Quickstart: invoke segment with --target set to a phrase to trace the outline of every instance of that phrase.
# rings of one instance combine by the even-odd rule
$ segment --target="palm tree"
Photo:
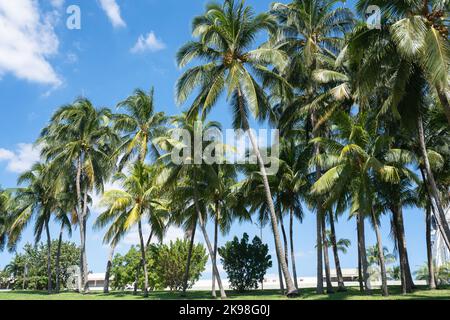
[[[419,140],[421,155],[431,198],[437,210],[436,215],[437,224],[446,244],[450,247],[450,228],[446,222],[444,210],[434,175],[430,165],[424,135],[423,115],[427,112],[424,102],[426,97],[433,97],[440,103],[450,123],[449,86],[448,80],[450,53],[447,37],[448,31],[445,22],[441,17],[446,7],[446,2],[441,0],[421,1],[399,1],[394,3],[384,0],[370,1],[362,0],[357,3],[357,8],[359,12],[363,13],[369,4],[379,6],[387,20],[384,27],[379,30],[362,28],[351,41],[352,50],[356,59],[364,61],[359,73],[364,92],[372,92],[377,87],[383,87],[389,92],[385,96],[383,105],[380,112],[384,114],[389,112],[407,128],[414,131]]]
[[[124,108],[128,113],[114,115],[114,130],[124,134],[123,141],[118,148],[118,152],[123,153],[120,161],[119,168],[121,169],[134,155],[138,154],[138,161],[144,162],[149,152],[149,144],[150,146],[150,153],[157,158],[159,155],[158,151],[152,142],[156,138],[164,134],[164,125],[166,121],[166,117],[163,112],[156,113],[154,106],[154,91],[152,88],[149,94],[137,88],[134,94],[118,104],[119,109]]]
[[[360,0],[356,6],[359,12],[364,12],[368,5],[376,5],[381,8],[383,16],[387,18],[389,36],[393,45],[382,51],[377,59],[384,58],[387,51],[395,50],[395,55],[402,60],[402,64],[397,66],[398,72],[397,79],[401,78],[404,86],[407,82],[408,77],[413,75],[407,70],[413,66],[417,67],[419,72],[424,76],[429,86],[433,89],[433,93],[439,101],[450,125],[450,109],[449,78],[450,56],[450,46],[448,42],[448,27],[445,19],[442,19],[448,9],[448,2],[441,0],[402,1],[394,2],[386,0],[378,0],[374,1]],[[401,91],[397,90],[393,95],[402,95]],[[402,92],[405,97],[408,92]]]
[[[116,179],[121,182],[123,190],[110,190],[104,193],[102,200],[102,206],[108,209],[97,219],[97,225],[102,226],[109,222],[113,223],[106,235],[105,240],[115,246],[124,232],[129,231],[132,227],[137,225],[140,243],[140,247],[144,272],[144,297],[148,297],[148,275],[146,253],[146,244],[144,241],[142,223],[144,219],[150,220],[164,210],[164,206],[158,197],[158,187],[154,184],[158,175],[158,168],[155,166],[149,167],[138,162],[130,168],[130,176],[120,173],[116,174]]]
[[[10,228],[13,222],[13,215],[11,214],[11,210],[13,206],[13,198],[11,192],[4,190],[0,189],[0,252],[4,250],[6,246],[9,250],[13,250],[14,244],[10,236],[11,228]]]
[[[52,117],[50,124],[42,131],[40,140],[44,146],[42,152],[44,159],[52,162],[56,172],[73,173],[77,202],[75,210],[80,234],[80,245],[81,249],[80,266],[82,278],[82,291],[88,291],[88,268],[86,250],[86,229],[89,210],[89,194],[94,191],[103,192],[104,185],[112,172],[115,162],[112,156],[119,140],[110,125],[112,115],[109,109],[96,109],[88,99],[80,98],[73,104],[64,106],[58,109]]]
[[[250,128],[248,114],[251,112],[255,118],[262,120],[270,116],[271,110],[263,89],[252,74],[263,74],[267,77],[282,81],[267,66],[274,66],[281,70],[286,66],[287,56],[279,50],[265,47],[247,51],[253,44],[256,34],[263,30],[276,31],[276,21],[268,14],[254,15],[252,9],[246,6],[244,1],[225,0],[223,5],[212,3],[208,4],[204,15],[195,18],[193,22],[193,36],[198,37],[198,41],[191,41],[180,49],[177,56],[178,66],[183,67],[197,57],[207,63],[187,70],[177,82],[177,99],[180,104],[184,102],[195,88],[199,88],[199,92],[189,112],[190,115],[196,114],[201,109],[204,114],[208,113],[215,104],[222,93],[227,90],[234,113],[234,128],[243,129],[248,135],[256,155],[265,186],[266,199],[268,203],[276,246],[277,257],[282,267],[283,274],[287,283],[289,297],[296,294],[296,290],[284,258],[281,240],[279,235],[277,217],[268,181],[266,168],[255,137]]]
[[[173,218],[174,222],[179,225],[183,224],[191,237],[191,241],[185,275],[185,284],[182,291],[186,292],[193,243],[197,224],[199,225],[206,243],[210,256],[214,273],[223,299],[227,297],[218,271],[213,248],[206,230],[207,210],[211,195],[210,185],[216,187],[220,185],[218,173],[212,164],[208,164],[211,159],[206,159],[210,156],[204,151],[213,147],[219,153],[218,157],[224,154],[225,146],[218,141],[206,141],[200,139],[200,149],[193,147],[198,143],[194,140],[199,137],[204,137],[213,132],[221,132],[221,125],[216,122],[203,123],[205,116],[198,120],[198,115],[194,114],[191,119],[186,113],[172,118],[172,123],[175,127],[167,132],[167,136],[156,140],[158,144],[167,153],[159,159],[166,164],[166,168],[161,175],[161,183],[170,194],[172,206],[176,206]],[[183,150],[182,158],[177,161],[171,161],[174,155],[178,155]],[[184,141],[179,141],[180,137]]]
[[[235,166],[227,164],[222,165],[216,164],[214,168],[217,175],[216,184],[208,186],[211,188],[210,195],[210,205],[208,206],[214,220],[214,262],[216,262],[218,248],[219,228],[222,234],[228,234],[235,219],[239,219],[240,222],[251,219],[247,210],[240,201],[239,192],[237,185],[237,171]],[[212,295],[215,299],[216,295],[215,285],[216,284],[214,268],[212,268]]]
[[[43,232],[45,231],[47,243],[47,264],[48,292],[52,294],[51,251],[51,237],[49,225],[52,214],[55,212],[57,205],[56,194],[57,190],[53,175],[49,166],[39,163],[37,163],[28,171],[22,174],[18,179],[18,185],[26,184],[26,186],[17,189],[15,197],[16,206],[15,211],[15,220],[11,227],[13,233],[22,233],[31,220],[35,219],[34,232],[36,243],[40,241]]]
[[[272,4],[272,11],[281,25],[281,37],[276,46],[286,51],[291,57],[287,75],[288,81],[298,89],[298,95],[292,102],[286,112],[293,121],[297,122],[298,118],[302,118],[304,123],[307,127],[314,128],[311,133],[313,137],[318,137],[324,133],[317,130],[320,122],[318,105],[316,101],[320,91],[317,83],[313,76],[314,72],[319,69],[323,63],[327,63],[332,60],[338,49],[342,47],[343,41],[341,37],[342,33],[349,30],[352,26],[353,20],[351,11],[343,7],[333,8],[340,1],[314,0],[295,0],[288,4],[276,3]],[[322,244],[324,231],[322,227],[325,209],[321,205],[322,200],[318,198],[316,206],[317,256],[317,293],[323,293],[323,248]],[[316,170],[316,181],[320,178],[322,171],[318,164]],[[315,145],[314,153],[319,156],[321,152],[319,145]]]

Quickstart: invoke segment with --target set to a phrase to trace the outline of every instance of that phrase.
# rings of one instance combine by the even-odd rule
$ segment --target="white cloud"
[[[63,7],[65,0],[50,0],[51,5],[56,8],[59,9],[61,9]]]
[[[28,170],[39,160],[40,156],[40,148],[30,144],[21,143],[17,145],[17,149],[13,151],[1,148],[0,149],[0,162],[7,162],[6,169],[9,171],[15,173],[22,173]]]
[[[115,28],[121,27],[125,27],[127,25],[124,21],[121,16],[120,8],[116,1],[117,0],[100,0],[100,5],[103,10],[104,10],[110,21]]]
[[[61,84],[61,80],[48,60],[48,58],[58,53],[59,41],[54,31],[54,26],[57,20],[53,13],[43,14],[40,9],[37,1],[31,0],[0,0],[0,78],[2,74],[12,74],[18,78],[33,82],[57,86]]]
[[[158,51],[165,49],[166,47],[165,43],[161,41],[163,40],[158,39],[153,31],[152,31],[146,35],[140,35],[136,43],[132,49],[131,50],[132,53],[141,53],[147,51],[155,52]]]

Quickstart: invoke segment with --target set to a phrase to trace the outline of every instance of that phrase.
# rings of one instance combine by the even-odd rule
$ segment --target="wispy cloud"
[[[136,43],[132,49],[131,50],[132,53],[142,53],[148,51],[152,52],[156,52],[165,49],[166,47],[165,43],[160,39],[157,38],[155,33],[152,31],[146,35],[140,35]]]
[[[121,15],[121,11],[119,6],[116,1],[117,0],[99,0],[101,8],[104,10],[110,21],[115,28],[126,27],[126,22],[122,19]]]
[[[59,9],[61,9],[63,7],[65,0],[50,0],[51,5],[56,8]]]
[[[30,0],[0,0],[0,79],[3,74],[11,74],[18,78],[37,83],[48,84],[56,86],[60,85],[62,81],[53,68],[48,59],[58,53],[59,41],[57,36],[54,30],[54,26],[57,20],[53,15],[54,13],[43,14],[40,9],[38,1]]]
[[[0,162],[7,162],[6,168],[9,172],[18,173],[22,173],[28,170],[39,160],[40,156],[40,148],[35,146],[32,144],[20,143],[22,144],[18,144],[16,150],[11,150],[0,148]]]

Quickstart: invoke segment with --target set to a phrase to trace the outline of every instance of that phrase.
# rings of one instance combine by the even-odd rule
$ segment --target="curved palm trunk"
[[[263,181],[266,199],[269,209],[271,222],[275,243],[275,247],[278,261],[280,261],[281,267],[286,283],[288,296],[296,296],[298,292],[295,287],[290,274],[283,251],[281,240],[278,229],[277,216],[275,210],[271,191],[264,162],[260,152],[258,144],[249,125],[244,108],[244,101],[240,90],[238,87],[238,101],[243,128],[248,134],[257,159]]]
[[[372,218],[377,240],[378,254],[379,263],[381,275],[382,285],[381,287],[383,296],[389,296],[389,294],[387,282],[387,274],[385,265],[384,248],[382,242],[382,238],[381,233],[379,227],[378,221],[372,208]]]
[[[428,284],[430,289],[432,290],[436,289],[436,283],[434,271],[434,266],[432,250],[431,228],[432,220],[431,209],[429,205],[427,205],[426,210],[426,247],[427,253],[428,275]]]
[[[59,293],[60,291],[60,260],[61,250],[62,240],[64,228],[64,222],[61,226],[58,242],[57,252],[55,264],[56,278],[56,293]]]
[[[338,292],[345,292],[346,290],[342,273],[337,245],[336,238],[335,226],[334,221],[334,216],[332,212],[330,212],[330,238],[332,246],[333,254],[335,263],[337,279],[338,281]]]
[[[153,237],[154,232],[153,229],[152,229],[147,240],[145,248],[147,249],[150,245]]]
[[[105,275],[104,286],[103,292],[106,294],[109,293],[110,281],[110,276],[112,265],[112,261],[113,259],[116,246],[116,242],[114,240],[110,247],[110,251],[107,263],[106,271]]]
[[[218,228],[220,216],[220,209],[218,205],[216,203],[216,215],[215,219],[214,236],[214,262],[215,264],[217,259],[218,239]],[[216,290],[215,286],[216,282],[216,276],[214,270],[214,268],[212,268],[212,295],[215,299],[216,297]]]
[[[214,260],[214,254],[212,246],[208,235],[206,229],[204,221],[198,200],[198,198],[197,189],[195,185],[194,190],[194,204],[196,208],[197,214],[199,220],[200,228],[202,232],[209,252],[213,267],[213,271],[216,275],[217,280],[219,288],[221,295],[221,299],[223,299],[227,298],[225,291],[223,287],[220,275],[218,271],[217,265],[215,261]]]
[[[281,269],[280,263],[278,263],[278,271],[279,277],[280,291],[282,295],[285,295],[286,294],[284,284],[283,277]]]
[[[404,227],[402,210],[401,207],[392,207],[394,216],[395,230],[400,259],[400,265],[402,273],[402,294],[411,293],[414,287],[414,285],[410,269],[408,256],[406,242]]]
[[[360,258],[364,283],[364,289],[365,293],[370,294],[371,294],[371,285],[368,270],[368,265],[366,251],[365,238],[365,234],[364,217],[359,213],[357,214],[358,228],[358,244],[360,252]]]
[[[187,261],[184,278],[183,287],[183,295],[185,295],[188,285],[189,277],[189,273],[192,255],[193,248],[195,236],[196,229],[197,223],[196,221],[195,224],[191,234],[189,249],[188,254]]]
[[[47,267],[48,287],[48,293],[51,294],[52,292],[52,283],[51,264],[51,239],[49,227],[48,223],[48,219],[45,223],[45,227],[47,239]]]
[[[449,125],[450,123],[450,108],[449,95],[448,91],[446,92],[445,93],[445,89],[439,88],[437,88],[438,98],[439,99],[445,114],[447,118]]]
[[[327,293],[330,294],[334,293],[334,291],[331,280],[331,275],[329,257],[328,247],[329,247],[327,238],[326,237],[326,231],[325,218],[323,218],[322,221],[322,232],[323,250],[324,256],[325,272],[327,289]]]
[[[217,265],[215,261],[213,260],[214,258],[214,254],[212,246],[204,224],[203,218],[202,218],[200,214],[199,219],[200,227],[202,232],[210,254],[210,256],[213,262],[213,267],[221,294],[221,298],[224,299],[227,297],[224,289],[222,283],[220,275],[218,271]]]
[[[142,224],[140,219],[139,218],[138,225],[138,229],[140,241],[140,245],[142,261],[141,260],[144,272],[144,297],[147,298],[148,296],[148,274],[146,256],[144,241],[142,229]]]
[[[289,233],[290,243],[291,255],[292,267],[294,283],[295,286],[298,290],[298,284],[296,268],[295,260],[295,256],[294,243],[293,236],[294,230],[293,232],[294,216],[292,208],[290,211],[290,229]]]
[[[426,181],[428,184],[427,188],[431,199],[434,206],[437,210],[436,220],[439,230],[440,231],[448,249],[450,250],[450,228],[447,222],[445,213],[442,204],[440,200],[439,193],[437,186],[430,164],[426,147],[422,116],[419,114],[417,119],[419,142],[425,169],[426,177]]]

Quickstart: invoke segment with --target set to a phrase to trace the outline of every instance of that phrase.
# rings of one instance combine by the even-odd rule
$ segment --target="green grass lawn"
[[[347,292],[328,295],[316,295],[314,289],[302,289],[300,295],[296,300],[394,300],[411,300],[415,299],[426,300],[450,300],[450,287],[438,290],[430,291],[423,287],[418,288],[413,294],[401,295],[399,287],[390,287],[391,296],[387,298],[381,296],[380,290],[375,290],[371,296],[361,295],[358,288],[349,288]],[[0,300],[141,300],[145,298],[122,292],[113,292],[107,295],[100,293],[94,293],[83,295],[75,293],[65,293],[49,295],[44,292],[15,291],[9,292],[0,292]],[[151,292],[148,300],[210,300],[210,293],[205,291],[192,291],[187,294],[186,298],[177,293],[165,292]],[[232,292],[227,292],[230,300],[282,300],[287,298],[280,295],[277,291],[271,290],[255,291],[243,294]]]

